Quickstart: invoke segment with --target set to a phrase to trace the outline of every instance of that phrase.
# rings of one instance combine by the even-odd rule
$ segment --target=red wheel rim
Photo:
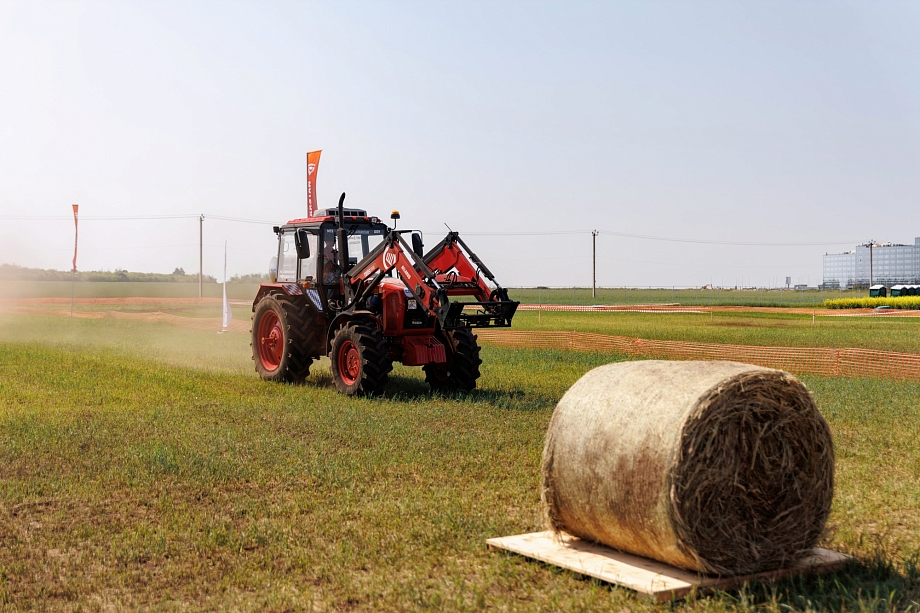
[[[279,367],[283,354],[284,344],[283,331],[280,320],[276,313],[270,309],[263,313],[258,325],[258,350],[260,362],[265,369],[271,371]]]
[[[338,352],[337,359],[338,371],[341,378],[346,385],[352,385],[359,379],[361,372],[361,360],[360,355],[356,346],[351,340],[345,340],[341,345]]]

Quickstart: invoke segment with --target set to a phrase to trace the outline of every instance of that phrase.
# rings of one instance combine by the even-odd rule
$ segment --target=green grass
[[[852,298],[825,300],[824,304],[827,308],[836,309],[863,308],[874,308],[882,306],[887,306],[894,309],[909,309],[913,310],[920,309],[920,296],[901,296],[897,297],[872,297]]]
[[[748,313],[718,312],[699,314],[688,313],[660,314],[616,312],[611,313],[543,312],[521,311],[515,315],[513,330],[570,330],[660,340],[672,340],[766,346],[824,347],[854,347],[905,352],[920,353],[920,318],[848,317],[818,317],[813,320],[811,315],[787,313]]]
[[[880,317],[827,317],[790,313],[737,313],[733,312],[657,314],[622,312],[607,313],[547,312],[520,311],[515,315],[513,330],[568,330],[661,340],[674,340],[766,346],[825,347],[853,347],[915,353],[920,353],[920,318]],[[6,334],[22,342],[41,342],[49,337],[109,346],[125,345],[145,347],[155,355],[178,365],[192,365],[200,358],[186,359],[187,355],[200,356],[199,341],[184,343],[190,338],[188,330],[164,326],[164,333],[152,336],[146,333],[146,324],[106,319],[112,333],[96,334],[93,320],[73,319],[49,316],[39,325],[20,328],[11,325],[4,328],[0,318],[0,340]],[[144,306],[118,305],[117,310],[132,311],[162,310],[179,316],[219,318],[221,313],[219,303],[209,307],[167,306]],[[248,322],[251,316],[250,306],[233,306],[234,321]],[[226,341],[205,332],[204,345],[222,346]],[[95,305],[96,310],[111,310],[113,306]],[[223,361],[221,352],[216,359]]]
[[[805,291],[752,289],[739,290],[735,289],[619,288],[598,288],[594,297],[590,288],[555,288],[547,289],[525,288],[510,288],[509,292],[512,299],[527,303],[587,305],[602,304],[646,304],[677,303],[690,306],[727,306],[731,305],[777,307],[820,307],[825,299],[867,296],[868,290],[809,290]]]
[[[677,604],[656,606],[628,592],[511,555],[486,551],[485,538],[540,529],[539,464],[545,430],[556,401],[582,373],[617,356],[485,348],[480,390],[467,396],[432,396],[417,369],[398,368],[384,399],[349,399],[334,393],[328,371],[317,367],[305,387],[264,384],[251,372],[246,334],[222,335],[161,325],[19,316],[0,321],[0,610],[205,609],[260,610],[508,610],[859,611],[893,611],[920,607],[920,574],[915,563],[920,544],[919,383],[803,377],[832,426],[837,448],[837,494],[831,521],[836,530],[826,544],[858,555],[860,562],[825,577],[773,583]]]
[[[240,334],[217,334],[217,328],[212,332],[198,330],[164,324],[153,324],[127,320],[66,318],[55,316],[0,316],[0,342],[10,342],[19,345],[40,345],[53,344],[77,353],[86,349],[104,349],[114,354],[185,368],[204,369],[235,374],[254,374],[250,359],[249,336]],[[244,321],[248,320],[248,314],[234,312]]]
[[[821,307],[825,299],[867,296],[866,290],[831,291],[815,290],[804,291],[778,290],[681,289],[653,288],[598,288],[596,298],[589,288],[554,289],[510,288],[510,298],[527,303],[591,305],[596,304],[629,304],[674,303],[693,306],[707,306],[728,305]],[[134,282],[82,282],[73,285],[76,297],[126,297],[130,296],[191,298],[198,296],[198,283]],[[71,284],[67,282],[7,280],[0,284],[0,298],[27,297],[71,297]],[[231,283],[227,286],[230,299],[253,300],[259,284],[244,283]],[[221,297],[222,284],[205,282],[202,293],[207,297]]]

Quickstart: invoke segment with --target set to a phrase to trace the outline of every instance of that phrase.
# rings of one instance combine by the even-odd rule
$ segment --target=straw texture
[[[729,575],[769,570],[792,564],[815,545],[823,533],[833,497],[834,454],[830,431],[805,386],[786,372],[730,362],[684,362],[644,361],[605,365],[586,373],[560,400],[549,427],[543,455],[542,498],[549,528],[701,573]]]

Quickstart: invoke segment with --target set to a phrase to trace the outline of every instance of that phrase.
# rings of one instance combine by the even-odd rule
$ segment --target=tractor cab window
[[[277,269],[277,282],[292,282],[296,281],[297,269],[298,262],[295,244],[295,235],[294,230],[287,230],[282,233],[279,248],[278,262]]]
[[[339,262],[339,256],[336,243],[334,230],[327,229],[324,233],[323,238],[323,251],[322,280],[323,284],[328,285],[336,284],[341,274]]]
[[[308,237],[308,242],[310,250],[310,256],[300,260],[300,266],[299,281],[311,281],[317,276],[318,255],[317,251],[318,239],[318,235],[310,233]]]
[[[361,237],[350,233],[347,240],[348,244],[349,262],[349,266],[353,266],[364,257],[364,252]],[[336,241],[336,230],[331,228],[327,228],[324,234],[324,241],[327,246],[331,244],[336,253],[336,261],[338,264],[338,249]],[[328,254],[326,257],[328,260]]]
[[[386,236],[386,228],[383,226],[354,226],[349,229],[348,241],[349,259],[349,265],[354,266],[383,241]],[[336,228],[326,228],[324,231],[324,242],[335,244]]]
[[[386,228],[383,226],[365,226],[355,229],[353,234],[350,238],[349,248],[351,249],[351,241],[354,240],[356,245],[361,245],[349,254],[360,254],[360,259],[362,259],[383,241],[386,235]]]
[[[354,235],[350,235],[348,238],[349,266],[355,266],[363,257],[363,244],[360,236]]]
[[[365,235],[366,244],[365,251],[365,255],[371,251],[379,245],[385,238],[385,234],[382,229],[378,232],[371,234]]]

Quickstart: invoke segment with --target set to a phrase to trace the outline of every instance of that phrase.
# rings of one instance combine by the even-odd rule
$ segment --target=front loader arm
[[[507,291],[503,289],[483,262],[465,243],[456,232],[449,232],[446,237],[425,255],[424,261],[436,274],[447,274],[443,283],[449,294],[466,294],[472,293],[479,301],[487,301],[496,298],[500,300],[508,300]],[[483,275],[496,286],[496,290],[491,289],[482,277]],[[462,278],[470,281],[457,281]]]
[[[464,327],[508,327],[519,303],[508,299],[507,292],[499,286],[492,292],[478,272],[488,275],[489,280],[495,280],[483,263],[452,233],[423,260],[407,245],[398,232],[392,230],[382,242],[344,276],[351,306],[358,303],[371,294],[387,273],[395,271],[419,306],[432,316],[436,317],[442,329],[447,330]],[[451,302],[449,298],[451,291],[436,279],[444,268],[432,269],[428,261],[437,260],[440,266],[450,266],[447,270],[472,279],[466,284],[471,291],[456,291],[461,294],[474,295],[479,302]],[[476,313],[463,312],[465,307],[479,307]],[[460,245],[469,253],[470,258],[461,250]],[[471,264],[471,259],[479,265],[478,269]]]
[[[437,308],[448,299],[435,279],[435,274],[420,257],[416,255],[397,232],[391,231],[387,237],[357,265],[348,272],[345,277],[346,283],[351,289],[354,298],[352,302],[358,302],[364,297],[370,294],[388,272],[395,270],[419,305],[432,316],[437,316]]]
[[[506,290],[498,284],[491,272],[475,253],[469,248],[456,232],[450,231],[446,237],[425,255],[424,262],[439,282],[445,295],[467,295],[475,297],[478,302],[453,303],[440,307],[448,312],[442,316],[442,325],[447,326],[463,325],[474,327],[489,326],[509,327],[515,311],[519,303],[510,299]],[[463,307],[480,307],[478,313],[463,313]],[[489,287],[483,275],[496,286],[494,290]]]

